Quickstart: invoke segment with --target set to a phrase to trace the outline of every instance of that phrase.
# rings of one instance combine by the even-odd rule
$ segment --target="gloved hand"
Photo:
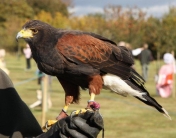
[[[98,110],[96,111],[88,110],[84,113],[83,113],[75,115],[71,115],[57,122],[46,132],[36,137],[37,138],[97,138],[98,135],[100,131],[104,128],[103,119]]]

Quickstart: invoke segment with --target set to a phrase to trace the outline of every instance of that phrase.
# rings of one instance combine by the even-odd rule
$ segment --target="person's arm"
[[[144,48],[136,48],[138,49],[133,49],[132,52],[133,57],[134,56],[138,56],[141,52],[143,49]]]

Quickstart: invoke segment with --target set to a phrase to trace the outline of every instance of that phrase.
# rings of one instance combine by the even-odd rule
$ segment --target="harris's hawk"
[[[90,99],[87,106],[89,109],[94,102],[95,95],[100,94],[101,89],[105,88],[110,90],[116,93],[124,96],[131,95],[138,99],[146,104],[155,108],[160,112],[170,118],[167,112],[155,99],[151,97],[147,91],[144,86],[144,81],[142,77],[132,68],[134,62],[130,51],[124,47],[115,45],[116,43],[102,36],[93,33],[80,31],[59,29],[55,28],[48,24],[38,20],[30,20],[24,25],[22,30],[17,34],[16,39],[22,38],[29,44],[32,51],[32,55],[37,64],[39,69],[47,74],[52,75],[57,77],[63,88],[65,92],[65,105],[61,112],[57,118],[58,119],[65,117],[68,106],[73,103],[77,103],[79,100],[80,92],[79,87],[84,89],[89,88]]]

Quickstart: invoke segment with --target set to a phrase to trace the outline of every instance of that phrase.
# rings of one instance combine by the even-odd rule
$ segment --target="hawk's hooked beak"
[[[16,37],[16,41],[18,41],[19,38],[25,38],[23,39],[28,38],[32,38],[33,36],[32,30],[28,29],[23,29],[19,32],[18,33]]]

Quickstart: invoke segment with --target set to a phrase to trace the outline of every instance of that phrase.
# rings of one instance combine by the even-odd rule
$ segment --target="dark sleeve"
[[[12,135],[20,133],[18,134],[20,134],[24,137],[36,136],[42,133],[41,127],[26,104],[24,103],[18,94],[11,81],[9,77],[0,69],[0,137],[6,136],[7,137],[12,137]]]

